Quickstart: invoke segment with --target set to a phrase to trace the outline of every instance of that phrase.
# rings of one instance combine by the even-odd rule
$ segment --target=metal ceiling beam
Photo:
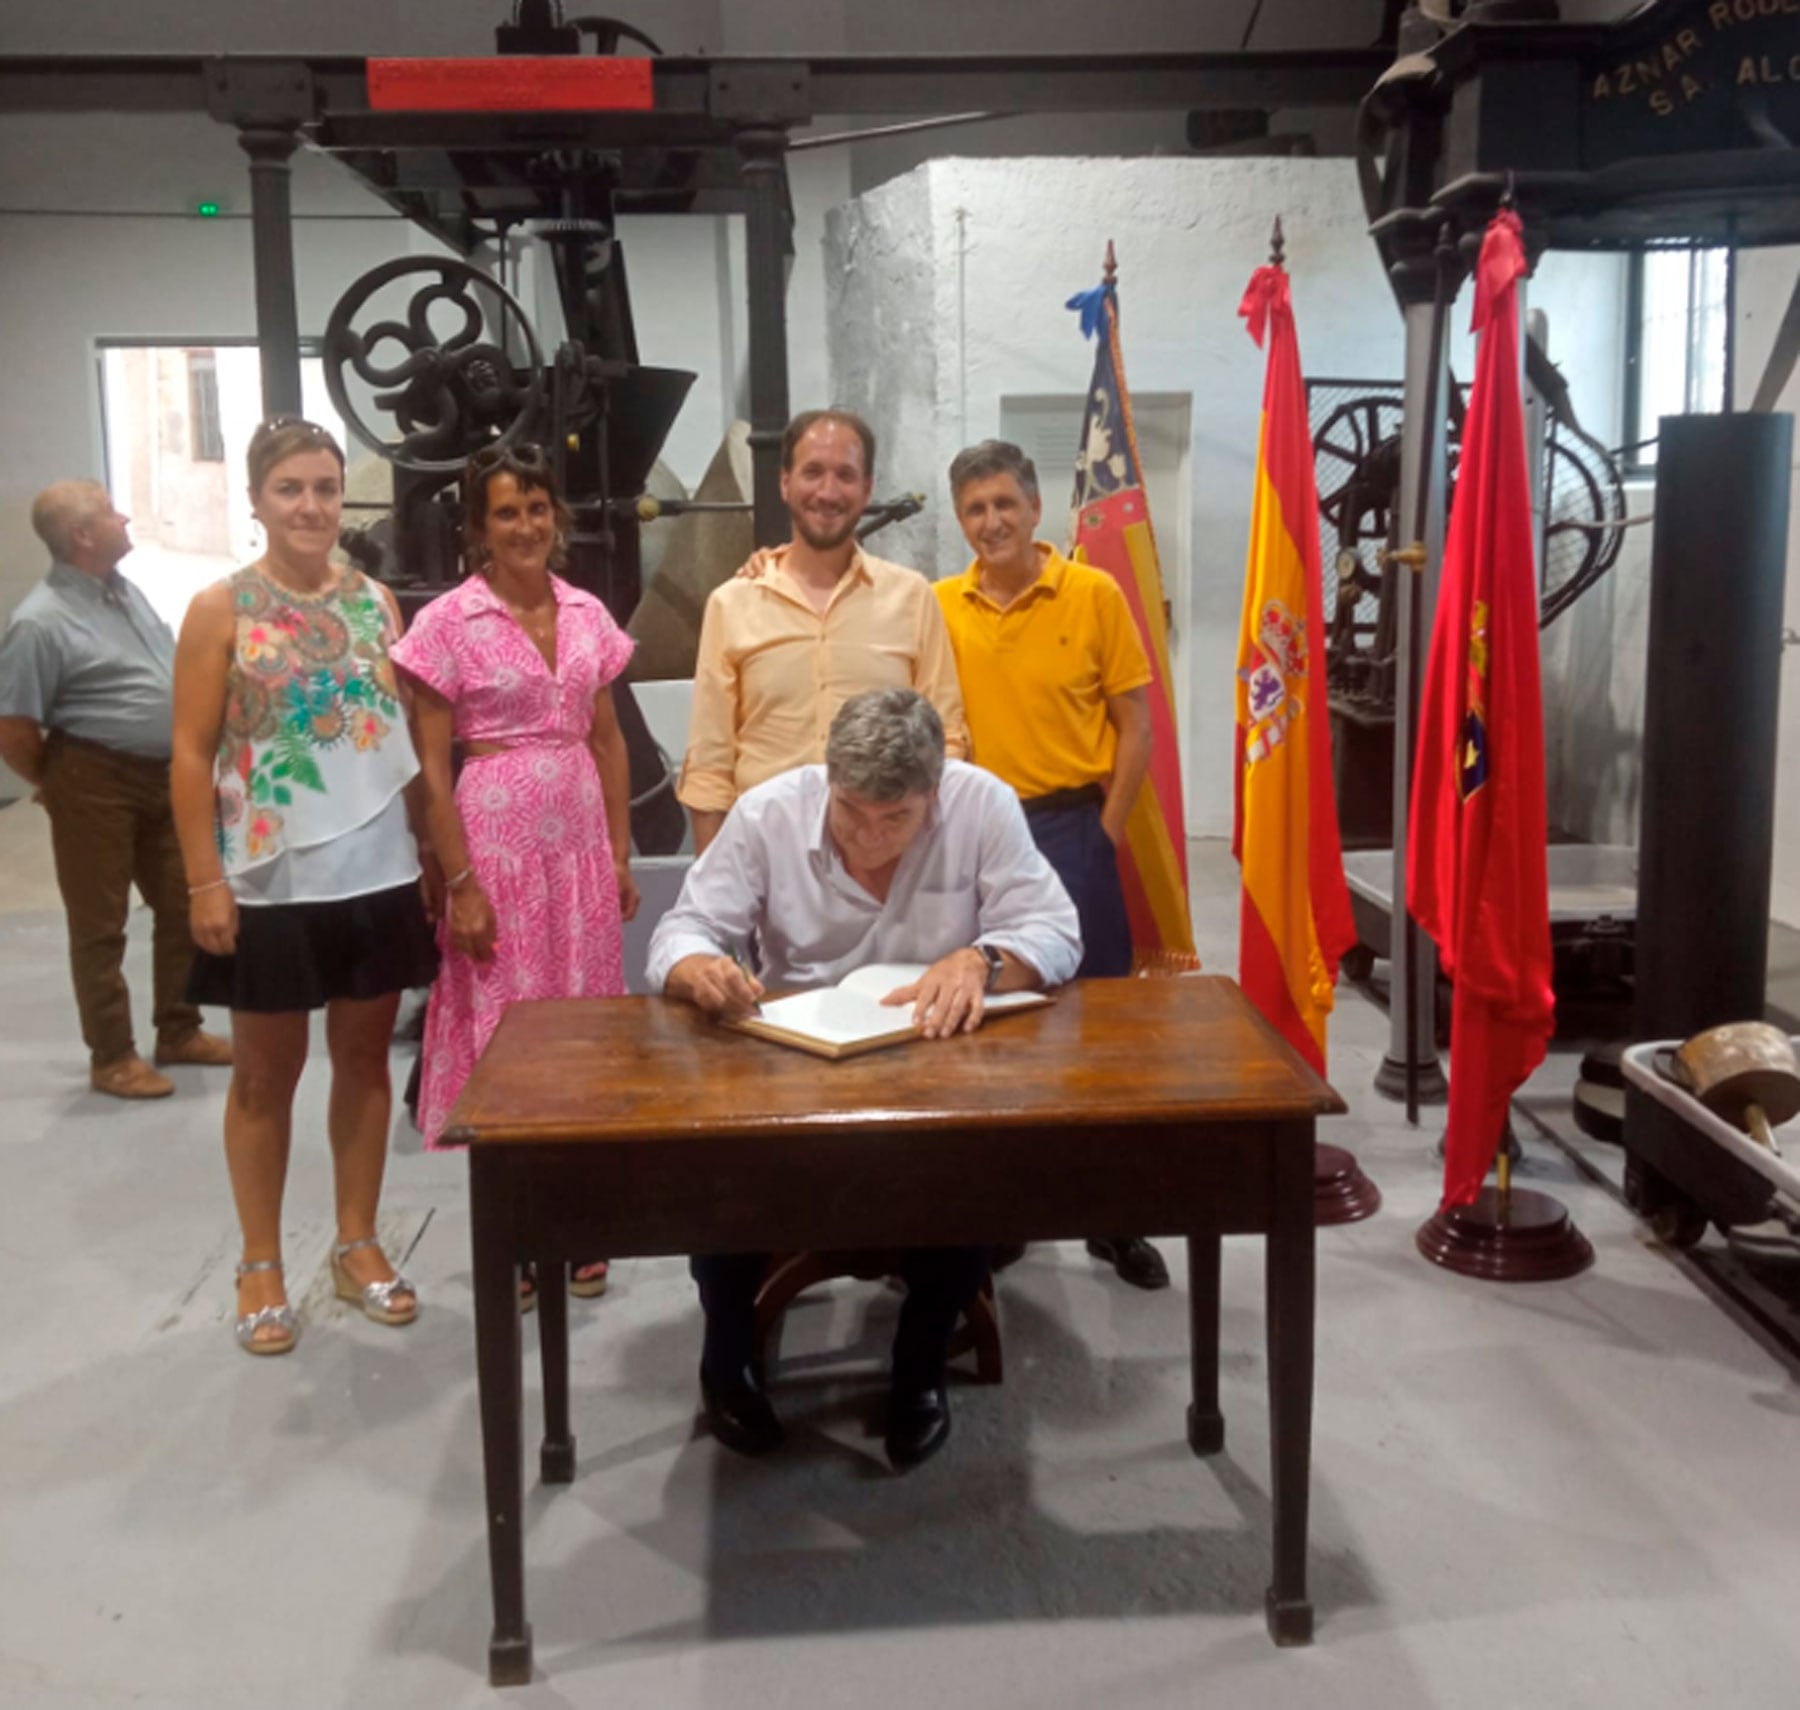
[[[70,55],[0,56],[0,113],[46,112],[147,114],[152,113],[209,113],[207,68],[217,56],[159,55]],[[352,56],[225,55],[232,64],[268,68],[299,63],[310,71],[323,108],[366,108],[366,60]]]
[[[883,55],[831,57],[659,58],[654,65],[657,121],[682,115],[726,121],[754,116],[801,122],[815,114],[933,114],[983,110],[1042,113],[1355,105],[1392,60],[1384,48],[1347,48],[1296,52],[1021,55]],[[0,55],[0,112],[207,112],[206,55]],[[231,64],[248,69],[303,62],[313,77],[324,113],[351,114],[368,111],[364,58],[349,56],[229,55]]]

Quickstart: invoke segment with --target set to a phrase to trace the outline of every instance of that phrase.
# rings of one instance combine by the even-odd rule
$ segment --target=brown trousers
[[[135,1049],[130,1000],[122,970],[133,881],[153,912],[153,1020],[159,1041],[177,1042],[200,1025],[200,1010],[186,1001],[185,988],[193,952],[185,877],[170,806],[167,762],[130,755],[51,731],[44,753],[41,795],[50,820],[55,871],[67,914],[72,978],[84,1038],[96,1067],[113,1061]]]

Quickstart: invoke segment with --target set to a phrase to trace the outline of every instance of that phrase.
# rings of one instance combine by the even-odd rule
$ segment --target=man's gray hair
[[[1000,475],[1012,475],[1029,501],[1036,502],[1040,499],[1039,481],[1034,463],[1018,445],[1001,440],[990,439],[969,447],[957,454],[949,468],[949,478],[954,506],[959,502],[962,489],[971,483]]]
[[[907,687],[865,691],[845,701],[832,721],[825,756],[828,781],[869,801],[892,802],[909,795],[933,792],[941,777],[945,756],[943,727],[937,711],[925,696]]]

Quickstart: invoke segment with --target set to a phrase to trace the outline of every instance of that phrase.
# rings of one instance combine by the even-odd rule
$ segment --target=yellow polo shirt
[[[1105,707],[1108,698],[1150,683],[1152,673],[1125,596],[1106,572],[1071,561],[1040,542],[1040,579],[1003,610],[980,591],[978,561],[960,575],[934,584],[954,651],[971,742],[971,760],[1003,778],[1025,799],[1109,780],[1118,739]]]

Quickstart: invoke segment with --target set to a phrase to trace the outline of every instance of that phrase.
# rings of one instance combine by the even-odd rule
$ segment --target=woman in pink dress
[[[548,460],[533,447],[491,448],[472,459],[464,475],[465,530],[475,573],[421,611],[390,656],[416,687],[416,719],[431,835],[445,874],[446,902],[439,930],[444,961],[428,1007],[418,1117],[427,1148],[438,1148],[451,1108],[509,1001],[623,994],[622,921],[634,915],[639,899],[629,870],[629,765],[609,686],[628,662],[634,646],[596,598],[553,575],[567,518]],[[606,1265],[599,1261],[572,1269],[571,1292],[592,1296],[605,1290]],[[452,787],[451,739],[461,743],[465,765]]]

